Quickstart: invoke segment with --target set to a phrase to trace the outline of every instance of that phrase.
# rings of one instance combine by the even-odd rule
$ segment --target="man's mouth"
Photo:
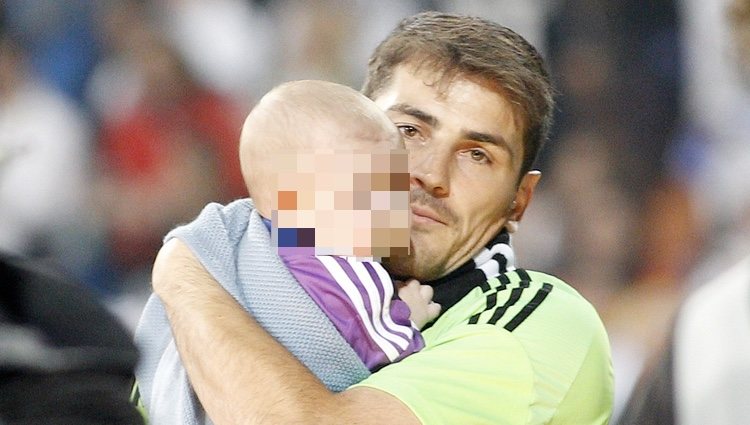
[[[413,224],[445,224],[445,223],[438,214],[431,210],[422,206],[418,206],[413,204],[411,205],[412,221]]]

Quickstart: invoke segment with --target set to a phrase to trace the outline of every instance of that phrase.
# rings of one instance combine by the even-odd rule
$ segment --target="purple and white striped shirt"
[[[374,371],[419,350],[424,347],[424,341],[419,331],[410,320],[410,311],[406,303],[395,297],[395,288],[392,280],[380,263],[360,260],[353,257],[300,255],[287,255],[280,253],[281,258],[294,277],[329,318],[370,370]]]

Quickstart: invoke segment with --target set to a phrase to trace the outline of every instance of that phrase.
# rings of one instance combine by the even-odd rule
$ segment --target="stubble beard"
[[[439,250],[441,243],[434,240],[437,229],[426,228],[420,229],[412,225],[410,253],[408,256],[395,256],[383,259],[383,265],[390,274],[398,279],[414,278],[422,282],[434,280],[444,275],[444,258],[434,254],[440,254]],[[410,192],[410,203],[429,208],[437,214],[445,222],[444,226],[456,225],[459,220],[454,211],[447,205],[445,200],[436,198],[420,187],[411,187]]]
[[[410,278],[416,279],[421,282],[425,282],[436,279],[442,276],[441,262],[436,260],[437,256],[431,255],[429,248],[429,238],[417,238],[416,245],[413,237],[410,250],[410,254],[406,256],[394,256],[383,259],[383,265],[389,273],[397,279],[402,280]],[[427,249],[418,249],[414,245],[422,247]],[[413,235],[416,232],[412,230]]]

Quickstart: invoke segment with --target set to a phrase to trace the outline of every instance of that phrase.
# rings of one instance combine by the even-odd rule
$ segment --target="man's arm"
[[[181,358],[193,386],[206,411],[215,424],[361,424],[393,424],[416,425],[420,422],[409,409],[395,397],[376,389],[360,387],[337,393],[330,392],[311,372],[262,328],[204,269],[185,245],[176,238],[166,243],[158,255],[153,272],[153,288],[165,306]]]

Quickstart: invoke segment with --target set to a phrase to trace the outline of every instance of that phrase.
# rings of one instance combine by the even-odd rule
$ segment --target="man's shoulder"
[[[548,364],[555,364],[559,371],[566,369],[572,380],[584,363],[603,369],[599,372],[608,374],[610,351],[607,333],[596,309],[572,287],[553,275],[519,268],[502,274],[486,281],[444,314],[424,335],[428,345],[438,345],[448,342],[458,343],[466,336],[481,334],[492,340],[502,341],[503,346],[515,345],[522,349],[517,353],[536,370]]]
[[[590,321],[598,331],[603,330],[597,313],[593,306],[573,288],[562,280],[552,275],[546,273],[518,268],[483,282],[446,313],[448,319],[455,324],[463,322],[470,325],[488,324],[500,327],[510,332],[523,331],[531,331],[530,324],[552,320],[561,320],[570,325],[577,327]]]
[[[449,310],[424,335],[429,350],[448,352],[454,357],[469,353],[476,357],[475,362],[486,365],[501,359],[503,367],[486,369],[487,373],[504,376],[508,367],[527,374],[517,383],[532,393],[532,398],[545,400],[550,409],[533,410],[540,423],[552,417],[576,418],[576,414],[597,419],[578,422],[572,418],[569,423],[604,423],[611,412],[613,386],[609,344],[606,331],[595,308],[570,285],[550,274],[517,268],[485,282],[466,296]],[[482,357],[476,356],[480,349],[484,349]],[[540,382],[546,382],[545,386],[536,386]]]
[[[604,424],[610,416],[613,397],[613,384],[608,340],[603,326],[594,308],[576,291],[560,279],[545,273],[516,269],[482,283],[449,309],[429,328],[423,332],[426,346],[423,350],[372,375],[363,385],[375,387],[390,393],[406,404],[426,423],[563,423]]]

